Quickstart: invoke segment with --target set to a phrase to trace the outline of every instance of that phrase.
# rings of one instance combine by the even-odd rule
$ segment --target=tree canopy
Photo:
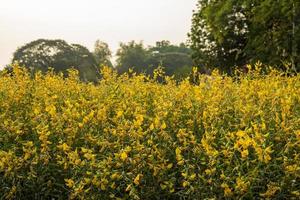
[[[104,66],[113,67],[113,66],[110,60],[111,60],[112,54],[111,50],[109,48],[108,44],[102,41],[98,40],[95,42],[93,55],[94,55],[97,65],[98,66]]]
[[[138,42],[132,41],[128,43],[120,43],[120,48],[118,49],[116,54],[117,58],[117,65],[116,67],[119,72],[119,73],[123,73],[127,71],[131,68],[132,68],[137,72],[141,73],[142,72],[146,72],[148,69],[148,65],[147,61],[150,55],[146,48],[144,46],[142,42],[136,43]]]
[[[191,32],[189,34],[190,44],[193,51],[193,59],[198,66],[205,67],[217,67],[224,71],[230,72],[236,66],[241,66],[259,61],[271,65],[280,67],[288,63],[295,69],[300,69],[300,2],[293,0],[213,0],[198,0],[197,9],[193,15]]]
[[[157,41],[155,46],[151,46],[145,47],[142,42],[136,43],[134,40],[126,44],[122,42],[118,51],[117,52],[117,68],[120,73],[126,72],[131,67],[135,72],[151,74],[155,68],[160,66],[164,68],[166,75],[174,75],[178,77],[187,76],[191,69],[193,64],[191,57],[191,50],[183,42],[179,45],[174,45],[166,40],[161,41]]]
[[[67,69],[73,68],[78,70],[80,75],[81,79],[87,81],[95,81],[98,76],[98,71],[95,59],[92,53],[86,48],[78,44],[69,44],[62,40],[52,40],[40,39],[31,42],[17,49],[13,56],[13,62],[17,61],[22,65],[29,68],[32,72],[39,71],[43,72],[47,71],[49,67],[53,68],[55,72],[62,72],[65,74]]]

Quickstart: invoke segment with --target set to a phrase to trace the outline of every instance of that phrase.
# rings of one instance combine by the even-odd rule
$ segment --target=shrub
[[[216,71],[210,76],[199,75],[199,84],[191,85],[188,79],[178,84],[169,77],[165,77],[166,83],[161,85],[155,80],[142,75],[128,74],[120,76],[106,68],[103,69],[103,80],[97,85],[81,83],[73,70],[68,78],[50,73],[43,75],[37,73],[33,78],[23,69],[15,65],[13,75],[0,75],[0,199],[173,199],[212,199],[233,198],[250,199],[257,198],[298,199],[300,195],[300,101],[300,75],[288,76],[272,70],[264,75],[255,70],[238,77],[222,76]],[[155,78],[161,75],[157,72]]]

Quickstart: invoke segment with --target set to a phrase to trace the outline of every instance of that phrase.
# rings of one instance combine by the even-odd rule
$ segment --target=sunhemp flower
[[[120,156],[121,160],[124,161],[128,158],[128,156],[126,152],[124,151],[123,151]]]
[[[224,196],[226,197],[228,197],[232,196],[233,192],[232,191],[228,185],[229,184],[223,183],[222,182],[221,186],[224,190]]]
[[[71,179],[65,179],[66,185],[70,188],[72,188],[75,184],[73,180]]]
[[[136,185],[140,185],[141,177],[142,179],[142,174],[139,174],[135,177],[134,182]]]
[[[51,74],[41,75],[37,78],[25,73],[2,76],[0,71],[0,196],[9,199],[15,199],[24,194],[22,198],[27,199],[31,194],[52,195],[54,191],[69,199],[148,199],[154,196],[160,199],[209,199],[214,198],[227,199],[299,199],[299,144],[300,134],[299,127],[300,75],[285,76],[281,75],[265,75],[246,74],[240,77],[213,74],[208,78],[204,75],[200,75],[200,84],[190,84],[189,80],[175,81],[168,78],[163,84],[143,75],[121,76],[111,71],[96,84],[82,83],[77,79]],[[32,187],[38,183],[41,187]],[[48,177],[43,180],[38,177]],[[39,191],[42,186],[43,194]],[[42,199],[49,198],[43,195]]]

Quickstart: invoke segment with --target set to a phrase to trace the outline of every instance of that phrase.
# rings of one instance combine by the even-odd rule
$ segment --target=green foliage
[[[129,68],[133,68],[134,71],[140,73],[153,74],[154,69],[160,66],[164,68],[166,75],[175,75],[177,78],[186,77],[191,70],[193,64],[191,57],[191,51],[183,42],[179,45],[173,45],[168,41],[164,40],[156,42],[156,45],[151,47],[145,48],[142,42],[138,43],[133,41],[127,44],[121,43],[120,48],[117,53],[118,58],[117,60],[118,64],[117,68],[120,74],[126,72]]]
[[[142,72],[147,72],[148,68],[148,64],[147,61],[150,56],[149,52],[147,50],[144,46],[142,42],[137,43],[134,41],[132,41],[128,43],[120,43],[120,47],[117,52],[117,69],[119,73],[123,73],[127,71],[131,68],[132,68],[137,72],[141,73]]]
[[[94,55],[97,65],[98,66],[104,66],[113,67],[113,66],[110,60],[112,55],[112,53],[110,49],[109,48],[108,44],[99,40],[98,40],[95,42],[93,55]]]
[[[155,67],[160,66],[164,67],[164,72],[165,70],[166,75],[176,75],[176,77],[186,77],[191,70],[192,66],[192,62],[191,58],[188,54],[177,52],[171,52],[167,53],[157,53],[153,54],[150,61],[149,62]]]
[[[90,53],[88,49],[78,44],[69,44],[62,40],[52,40],[40,39],[31,42],[21,47],[14,53],[13,58],[13,62],[18,62],[22,65],[27,67],[33,72],[39,71],[46,72],[49,67],[53,68],[55,72],[62,72],[66,75],[67,69],[74,68],[78,70],[80,74],[81,79],[85,81],[96,81],[98,77],[97,72],[96,62],[94,58],[92,53]]]
[[[155,52],[153,51],[158,51],[160,53],[172,53],[170,52],[181,53],[190,54],[191,52],[190,48],[187,47],[184,43],[180,43],[178,46],[176,45],[171,44],[171,42],[166,40],[161,40],[163,41],[158,41],[156,42],[156,46],[152,47],[149,48],[150,51]]]
[[[300,51],[300,46],[298,45],[300,41],[300,3],[292,0],[283,1],[265,0],[216,0],[212,1],[204,0],[198,0],[198,9],[193,13],[192,26],[189,36],[193,52],[193,57],[197,65],[206,68],[209,66],[217,67],[226,72],[232,72],[233,66],[244,66],[245,64],[254,63],[261,61],[264,63],[279,67],[289,64],[295,69],[299,71]]]

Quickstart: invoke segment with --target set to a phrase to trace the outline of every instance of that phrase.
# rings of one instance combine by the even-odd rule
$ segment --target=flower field
[[[266,74],[260,73],[259,68],[233,77],[223,76],[215,72],[211,76],[199,75],[197,84],[193,84],[187,79],[179,83],[168,77],[163,77],[162,72],[157,70],[153,78],[131,73],[120,76],[107,68],[102,69],[103,79],[97,84],[82,83],[78,80],[76,71],[71,71],[68,78],[50,72],[45,75],[37,74],[33,77],[16,65],[12,74],[0,74],[0,199],[193,199],[266,199],[300,199],[300,75],[290,76],[271,70]],[[159,83],[156,79],[164,79],[164,84]]]

